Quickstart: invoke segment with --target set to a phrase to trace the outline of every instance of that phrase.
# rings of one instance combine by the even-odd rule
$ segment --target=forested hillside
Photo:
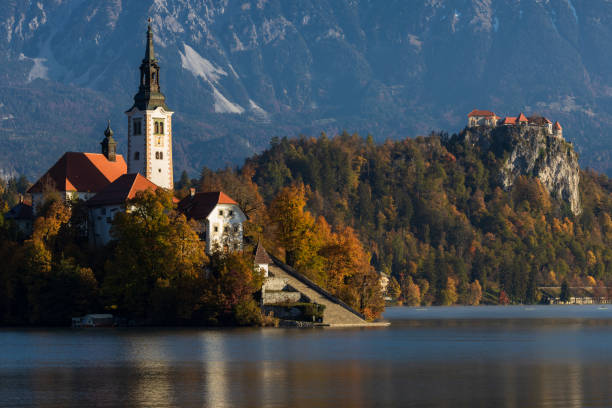
[[[575,286],[603,286],[612,276],[612,183],[606,176],[590,171],[580,171],[580,193],[583,209],[580,215],[574,217],[568,203],[551,198],[539,179],[528,175],[519,177],[510,191],[501,189],[500,169],[508,152],[502,148],[492,151],[470,144],[460,135],[433,134],[429,136],[375,144],[372,138],[344,133],[332,138],[323,135],[319,138],[275,139],[268,150],[247,161],[241,172],[252,177],[265,201],[271,201],[285,186],[305,184],[307,193],[307,210],[316,216],[323,216],[335,230],[352,227],[372,254],[372,262],[376,269],[389,273],[401,284],[404,301],[411,303],[469,303],[477,281],[482,290],[496,295],[503,290],[513,302],[536,302],[540,299],[537,287],[543,285],[558,285],[565,281]],[[218,173],[218,178],[229,180],[230,169]],[[210,180],[210,172],[205,170],[205,179]],[[205,180],[204,188],[211,183]]]

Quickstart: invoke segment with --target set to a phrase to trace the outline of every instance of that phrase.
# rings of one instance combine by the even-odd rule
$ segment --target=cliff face
[[[465,130],[465,138],[472,143],[478,144],[484,149],[493,151],[497,155],[505,158],[499,176],[501,185],[507,190],[511,189],[517,177],[523,175],[537,177],[553,198],[567,202],[570,206],[572,212],[577,215],[582,212],[579,189],[579,170],[578,157],[573,148],[563,137],[550,135],[545,129],[532,127],[509,127],[501,126],[493,129],[482,127]]]

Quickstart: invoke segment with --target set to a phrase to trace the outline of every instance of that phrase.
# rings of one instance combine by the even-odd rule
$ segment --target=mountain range
[[[272,137],[334,133],[344,130],[372,135],[378,141],[416,136],[442,129],[456,133],[465,127],[467,113],[475,108],[494,110],[498,115],[541,114],[563,125],[565,138],[573,143],[583,165],[612,175],[612,147],[608,137],[612,121],[612,3],[604,0],[295,0],[4,0],[0,19],[0,175],[25,174],[31,178],[37,177],[66,151],[98,151],[107,119],[111,120],[121,151],[125,151],[126,115],[137,89],[138,67],[144,55],[146,25],[149,17],[155,34],[156,54],[161,67],[161,85],[170,109],[176,112],[173,120],[175,173],[186,170],[195,176],[203,166],[214,168],[237,163],[266,147]]]

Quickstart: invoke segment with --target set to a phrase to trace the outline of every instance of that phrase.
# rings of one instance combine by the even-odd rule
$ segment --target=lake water
[[[612,407],[612,306],[545,306],[416,308],[388,308],[384,317],[393,323],[390,327],[362,329],[86,329],[0,329],[0,407],[11,407],[303,407]]]

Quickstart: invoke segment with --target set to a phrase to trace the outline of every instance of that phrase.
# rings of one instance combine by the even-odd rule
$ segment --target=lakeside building
[[[31,234],[34,218],[47,193],[56,192],[67,201],[81,200],[86,202],[88,217],[81,229],[83,237],[87,237],[92,246],[100,246],[108,244],[112,238],[110,231],[113,219],[117,213],[131,211],[126,202],[135,197],[137,192],[161,188],[173,190],[172,112],[168,107],[160,86],[160,66],[155,56],[152,29],[150,23],[147,28],[145,55],[140,66],[139,86],[132,105],[125,113],[127,117],[127,156],[117,155],[117,144],[109,122],[104,133],[100,153],[67,152],[47,171],[40,177],[28,191],[32,198],[31,204],[23,202],[14,207],[8,214],[23,231]],[[180,201],[175,199],[179,211],[200,223],[199,235],[206,244],[206,250],[209,254],[215,250],[243,250],[243,222],[247,219],[237,202],[221,191],[197,193],[193,189],[191,195]]]
[[[511,116],[503,117],[497,116],[493,111],[473,109],[468,115],[468,122],[467,126],[470,128],[484,126],[488,127],[509,126],[526,126],[537,127],[546,129],[547,133],[554,136],[562,137],[562,128],[559,122],[557,121],[553,124],[550,120],[543,116],[535,115],[527,117],[521,112],[515,117]]]

